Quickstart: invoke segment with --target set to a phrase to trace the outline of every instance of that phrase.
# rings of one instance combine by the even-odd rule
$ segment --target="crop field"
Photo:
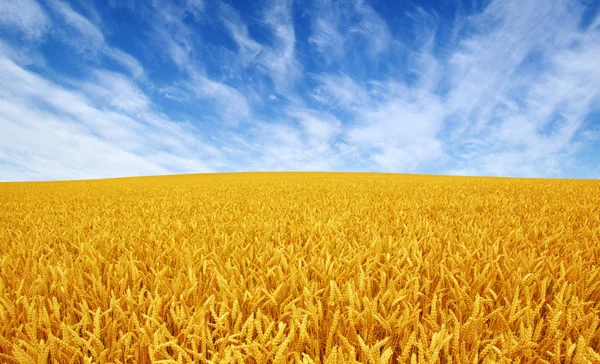
[[[351,173],[237,173],[115,179],[86,181],[0,184],[0,363],[402,363],[600,363],[600,181],[487,178]]]

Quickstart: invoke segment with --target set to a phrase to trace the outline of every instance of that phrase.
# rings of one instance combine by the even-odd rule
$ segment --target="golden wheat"
[[[459,363],[484,362],[599,363],[600,355],[600,182],[592,181],[318,173],[247,173],[39,183],[6,183],[0,185],[0,363],[186,363],[197,362],[306,363],[372,362]]]

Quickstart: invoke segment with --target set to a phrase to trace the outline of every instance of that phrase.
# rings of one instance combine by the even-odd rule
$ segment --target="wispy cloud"
[[[158,50],[166,54],[182,71],[186,71],[197,66],[194,57],[194,38],[199,36],[193,33],[189,26],[183,21],[187,11],[190,8],[182,8],[178,7],[170,1],[159,1],[155,0],[150,3],[149,16],[148,20],[152,28],[154,34],[153,41],[162,45]]]
[[[360,19],[357,24],[350,28],[350,32],[355,32],[364,37],[365,43],[373,56],[377,56],[388,48],[392,38],[388,25],[373,8],[362,0],[356,0],[355,7],[356,12],[360,15]]]
[[[105,40],[101,31],[92,23],[87,19],[72,9],[70,5],[58,0],[53,0],[48,3],[65,24],[77,32],[76,36],[71,36],[71,34],[64,34],[65,40],[75,47],[80,52],[84,52],[88,51],[95,52],[102,49],[105,44]]]
[[[113,47],[106,46],[103,49],[105,56],[117,62],[133,76],[138,79],[143,77],[145,72],[143,67],[138,60],[125,52]]]
[[[0,124],[5,132],[1,140],[1,159],[24,167],[19,172],[23,179],[85,178],[97,176],[99,171],[108,176],[166,173],[181,171],[209,170],[207,166],[199,161],[195,150],[198,137],[190,138],[192,130],[164,118],[152,111],[147,99],[125,76],[98,70],[93,84],[85,83],[77,90],[70,90],[48,81],[20,67],[9,59],[0,57],[0,93],[3,97],[0,115]],[[162,158],[157,158],[155,151],[161,149],[172,152],[162,152]]]
[[[302,68],[296,57],[296,51],[295,46],[296,42],[291,0],[270,0],[262,15],[261,25],[268,30],[269,35],[262,44],[249,35],[247,26],[237,10],[221,2],[220,10],[221,14],[221,21],[238,48],[238,55],[243,67],[253,66],[271,81],[275,92],[279,93],[283,96],[287,96],[293,89],[296,82],[301,76]]]
[[[213,119],[222,119],[227,126],[235,125],[251,116],[252,107],[246,96],[235,87],[217,78],[207,75],[206,66],[197,58],[201,55],[193,50],[198,44],[199,36],[185,20],[187,13],[193,13],[194,18],[198,20],[199,12],[204,12],[204,2],[190,0],[185,3],[185,7],[181,8],[170,2],[153,2],[153,9],[152,28],[157,40],[167,46],[159,50],[166,53],[184,75],[172,84],[164,87],[159,87],[162,95],[170,99],[186,103],[200,103],[206,106],[203,117]],[[222,20],[230,31],[237,36],[236,41],[240,42],[240,53],[246,62],[251,62],[256,53],[260,51],[260,46],[247,36],[247,29],[238,23],[237,13],[226,5],[221,3]]]
[[[329,62],[342,60],[347,52],[354,54],[354,52],[362,53],[366,50],[371,62],[384,52],[388,50],[393,41],[393,37],[388,24],[370,4],[361,0],[340,3],[329,0],[317,0],[312,21],[312,33],[307,41]]]
[[[203,101],[211,105],[211,114],[215,114],[214,117],[223,120],[228,125],[236,125],[251,115],[251,105],[243,94],[236,89],[228,85],[211,80],[201,75],[196,74],[190,77],[188,81],[182,82],[162,89],[162,94],[169,98],[182,102],[194,102]]]
[[[320,1],[316,1],[316,5],[314,10],[316,14],[312,19],[312,32],[308,40],[309,44],[316,48],[322,57],[328,61],[340,59],[344,54],[344,48],[345,38],[340,29],[340,24],[342,20],[344,9],[336,8],[330,0],[324,0]]]
[[[276,90],[283,91],[289,89],[301,75],[302,67],[296,58],[295,45],[296,41],[292,10],[292,0],[272,0],[268,6],[263,20],[270,29],[273,38],[271,47],[264,50],[261,55],[259,61],[266,71],[272,80]]]
[[[464,39],[450,60],[449,69],[452,76],[452,88],[447,101],[447,110],[458,113],[459,127],[453,131],[452,140],[477,140],[478,144],[465,146],[470,150],[466,158],[458,163],[463,168],[474,173],[502,175],[560,175],[566,158],[576,151],[574,138],[586,115],[593,110],[591,100],[598,98],[597,78],[600,71],[592,55],[596,51],[599,43],[591,38],[595,35],[579,31],[578,26],[581,9],[569,2],[554,2],[545,5],[530,3],[526,5],[513,1],[495,1],[481,14],[472,19],[472,25],[477,32],[474,36]]]
[[[60,37],[64,42],[72,46],[77,52],[86,56],[97,57],[103,56],[113,60],[120,64],[134,76],[138,78],[143,76],[144,72],[143,67],[137,59],[123,51],[111,46],[107,43],[103,33],[98,27],[86,18],[77,12],[67,3],[57,0],[49,0],[49,4],[59,18],[59,21],[67,26],[68,31],[62,30],[57,30]]]
[[[201,18],[202,14],[204,14],[205,6],[204,0],[186,0],[185,2],[185,6],[186,12],[187,12],[193,15],[196,20],[197,18],[197,20]]]
[[[253,62],[260,53],[262,49],[261,45],[250,37],[247,26],[241,18],[237,10],[224,3],[220,3],[221,20],[233,39],[236,43],[239,49],[238,54],[243,65],[246,66]]]
[[[50,26],[50,21],[47,15],[41,6],[34,0],[23,0],[21,1],[2,1],[0,4],[0,28],[10,32],[18,32],[26,38],[34,40],[43,36],[48,30]]]
[[[349,76],[345,74],[335,75],[321,74],[314,77],[320,84],[313,89],[312,97],[319,102],[333,108],[341,109],[354,109],[358,106],[368,101],[367,91],[360,86]]]
[[[445,156],[444,148],[437,136],[442,127],[443,109],[440,98],[425,91],[410,89],[398,84],[387,83],[376,86],[370,91],[371,99],[366,103],[356,105],[356,124],[348,130],[348,136],[351,142],[357,145],[378,165],[380,169],[389,171],[400,170],[414,172],[422,165]],[[385,95],[381,99],[382,89]]]
[[[469,19],[470,34],[461,39],[446,64],[432,54],[438,27],[436,16],[416,7],[409,15],[422,29],[418,32],[420,39],[409,54],[411,70],[417,79],[408,86],[389,78],[384,82],[371,82],[362,86],[347,75],[318,74],[319,86],[313,90],[312,97],[320,103],[337,109],[352,110],[351,122],[345,129],[345,138],[364,152],[363,156],[373,161],[380,169],[414,171],[425,168],[430,163],[437,164],[454,163],[460,167],[446,170],[455,173],[503,175],[561,175],[567,158],[577,151],[578,143],[574,140],[586,115],[597,107],[593,101],[598,99],[597,75],[600,70],[592,55],[598,52],[598,43],[590,32],[581,32],[577,27],[581,9],[574,8],[567,1],[544,7],[544,11],[534,4],[524,7],[513,1],[495,1],[484,12]],[[446,89],[444,93],[436,92],[441,87]]]
[[[92,97],[102,104],[107,105],[114,109],[134,116],[147,111],[151,103],[149,99],[132,80],[122,74],[105,70],[96,70],[93,71],[91,80],[81,84],[81,89],[85,91],[87,95]]]

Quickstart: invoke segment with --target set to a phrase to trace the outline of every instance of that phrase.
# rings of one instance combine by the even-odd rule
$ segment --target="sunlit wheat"
[[[0,184],[0,363],[190,363],[194,362],[307,363],[369,362],[374,363],[494,363],[499,362],[600,363],[600,181],[415,176],[380,174],[246,173],[242,174],[196,175],[68,182]]]

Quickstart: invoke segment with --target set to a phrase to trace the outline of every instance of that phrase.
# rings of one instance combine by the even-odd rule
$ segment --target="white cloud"
[[[412,12],[407,14],[408,18],[412,20],[415,36],[408,45],[409,58],[407,62],[407,70],[413,75],[418,76],[418,82],[413,87],[433,92],[437,86],[442,75],[442,67],[440,63],[433,54],[439,29],[439,19],[436,13],[425,11],[423,8],[415,6]]]
[[[372,7],[364,2],[364,0],[356,0],[355,5],[356,12],[360,15],[361,19],[356,25],[350,28],[350,32],[355,32],[363,36],[366,44],[371,53],[372,56],[377,56],[388,48],[392,40],[392,36],[387,24]]]
[[[341,123],[333,115],[308,109],[303,107],[292,107],[285,112],[287,116],[298,121],[308,140],[308,144],[319,145],[328,148],[330,144],[341,132]]]
[[[0,28],[6,28],[9,30],[16,30],[22,33],[26,38],[33,39],[38,39],[44,35],[49,29],[51,22],[45,12],[35,0],[22,0],[14,1],[6,0],[0,2]]]
[[[249,117],[252,111],[251,105],[247,97],[234,87],[214,78],[208,76],[201,63],[195,60],[194,45],[198,35],[184,22],[185,12],[189,12],[191,8],[197,11],[204,11],[203,1],[187,1],[185,8],[179,8],[170,2],[160,2],[153,2],[154,11],[152,21],[153,29],[161,44],[166,45],[159,49],[167,54],[171,60],[186,77],[181,81],[177,81],[168,86],[160,88],[165,97],[187,103],[191,100],[199,100],[210,104],[212,108],[228,125],[232,126]],[[251,62],[256,53],[260,51],[260,46],[248,37],[246,27],[242,24],[238,24],[239,16],[235,10],[221,3],[221,19],[234,36],[240,47],[240,53],[244,62]]]
[[[87,51],[96,52],[104,47],[105,41],[103,34],[96,26],[87,19],[75,11],[67,4],[58,0],[48,2],[65,23],[77,31],[79,36],[73,37],[69,36],[65,36],[64,40],[74,46],[78,51],[83,52]]]
[[[82,85],[82,89],[86,91],[86,93],[102,103],[108,105],[112,108],[126,113],[130,115],[137,115],[148,110],[150,106],[150,101],[146,95],[128,78],[121,74],[104,70],[98,70],[93,73],[94,76],[91,82],[86,82]]]
[[[312,98],[325,106],[343,113],[350,113],[350,119],[341,132],[342,138],[360,150],[365,158],[375,163],[377,169],[389,171],[419,171],[430,165],[440,166],[450,161],[457,166],[446,169],[452,173],[507,175],[560,175],[579,148],[576,137],[587,114],[599,107],[600,93],[600,70],[595,55],[600,53],[597,31],[581,32],[578,28],[580,12],[566,2],[554,2],[550,7],[527,3],[526,7],[515,1],[494,1],[483,13],[467,20],[467,25],[476,30],[461,38],[446,67],[433,55],[432,46],[437,33],[437,17],[418,8],[410,16],[422,25],[417,31],[417,51],[408,53],[408,63],[418,78],[409,86],[390,77],[383,81],[359,83],[348,75],[321,74],[314,77],[320,84],[312,91]],[[449,88],[443,97],[435,91],[441,83]],[[529,57],[540,57],[528,62]]]
[[[91,89],[89,84],[82,84],[80,90],[66,89],[20,67],[5,57],[0,57],[0,92],[2,96],[0,110],[0,127],[3,131],[0,142],[0,159],[19,166],[15,175],[28,179],[84,178],[181,172],[193,172],[210,170],[207,164],[201,162],[203,151],[202,142],[193,129],[169,120],[153,111],[148,99],[124,76],[104,71],[96,71],[96,82]]]
[[[248,66],[258,56],[262,49],[261,45],[249,36],[247,27],[240,17],[238,11],[226,4],[220,3],[221,20],[229,32],[239,48],[238,55],[243,65]]]
[[[166,54],[175,65],[183,72],[197,68],[197,65],[194,59],[194,42],[200,38],[198,34],[193,32],[184,21],[186,13],[190,11],[189,4],[188,7],[178,7],[170,1],[165,1],[153,0],[150,5],[151,9],[149,16],[148,23],[154,33],[155,42],[161,46],[157,47],[158,51]]]
[[[186,7],[179,8],[170,3],[154,3],[156,12],[153,20],[156,24],[155,29],[160,39],[171,59],[181,70],[187,72],[188,80],[182,83],[185,87],[170,86],[163,89],[165,95],[183,100],[192,97],[208,100],[216,107],[229,123],[235,123],[249,116],[251,109],[247,100],[239,91],[232,87],[203,75],[203,71],[192,58],[192,41],[193,33],[183,21],[185,13],[191,11],[198,12],[203,11],[203,1],[186,1]],[[144,70],[139,61],[130,55],[116,48],[108,46],[100,29],[65,3],[56,0],[51,3],[53,7],[65,21],[81,35],[68,41],[80,52],[101,52],[107,57],[119,63],[136,78],[141,78],[144,74]],[[140,97],[141,92],[124,77],[115,77],[114,73],[96,72],[95,77],[96,85],[87,84],[86,89],[97,97],[103,98],[114,108],[126,113],[139,112],[139,107],[145,107],[147,100]]]
[[[231,142],[242,149],[236,154],[247,163],[240,166],[243,170],[280,170],[311,171],[343,170],[347,168],[347,164],[350,159],[356,156],[356,151],[341,140],[342,124],[335,116],[327,112],[309,108],[303,104],[293,104],[286,107],[281,114],[270,121],[257,121],[246,130],[248,135],[243,138],[237,138]]]
[[[480,33],[462,41],[450,61],[453,91],[449,103],[451,107],[468,114],[481,105],[494,106],[498,94],[502,95],[511,92],[510,88],[516,85],[518,79],[529,74],[521,75],[517,74],[519,66],[533,52],[538,52],[540,57],[544,57],[567,44],[577,21],[577,17],[570,13],[566,2],[539,3],[532,1],[525,4],[514,1],[497,1],[492,2],[483,13],[472,18],[471,23]],[[530,79],[523,79],[523,85],[529,83]],[[486,109],[482,111],[486,115],[492,110]],[[557,29],[564,29],[560,33]],[[494,26],[489,24],[499,24]]]
[[[182,102],[198,104],[198,101],[211,106],[203,116],[207,118],[209,113],[212,115],[208,118],[217,117],[219,124],[222,120],[229,126],[237,126],[239,122],[246,120],[252,115],[252,107],[246,96],[235,88],[220,82],[215,81],[199,74],[189,75],[189,80],[183,81],[161,89],[161,92],[164,97]]]
[[[212,100],[216,103],[215,108],[228,122],[236,123],[250,116],[251,108],[247,100],[239,91],[232,87],[225,84],[214,81],[202,76],[194,76],[192,81],[187,84],[187,89],[195,93],[196,97]]]
[[[342,21],[343,9],[334,6],[330,0],[320,0],[316,2],[315,16],[312,21],[312,33],[308,40],[309,44],[315,47],[320,54],[329,62],[339,59],[344,56],[344,48],[345,38],[342,34],[339,28]]]
[[[320,143],[316,145],[307,140],[303,130],[279,119],[276,123],[260,123],[253,129],[254,141],[248,149],[255,151],[250,155],[246,155],[250,163],[242,168],[252,170],[274,171],[291,170],[299,171],[308,170],[335,170],[337,165],[335,157],[326,145]]]
[[[302,69],[302,65],[296,60],[295,47],[296,40],[292,12],[292,0],[272,0],[269,5],[265,13],[264,20],[265,24],[270,28],[273,38],[273,43],[271,47],[263,51],[259,60],[260,64],[265,68],[267,74],[272,80],[276,90],[281,92],[288,91],[294,84],[301,75]]]
[[[331,107],[338,108],[353,108],[368,101],[367,92],[361,87],[349,76],[345,74],[339,75],[325,75],[321,74],[314,77],[320,84],[314,89],[311,96],[316,100]]]
[[[352,114],[351,119],[340,132],[343,139],[350,145],[361,151],[364,159],[370,161],[372,170],[415,172],[418,168],[446,157],[443,144],[437,135],[443,128],[444,110],[440,97],[428,91],[409,87],[393,81],[383,82],[370,82],[366,85],[360,85],[348,75],[319,75],[315,77],[321,84],[313,91],[313,98],[327,106]]]
[[[369,57],[376,58],[389,49],[393,41],[393,37],[387,23],[373,7],[361,0],[356,0],[352,4],[343,2],[334,2],[330,0],[317,0],[312,21],[312,33],[308,40],[328,63],[335,61],[344,61],[344,57],[348,56],[348,52],[361,54],[365,48]]]
[[[112,47],[105,47],[104,50],[106,56],[112,59],[123,66],[134,77],[139,79],[143,77],[145,72],[143,67],[137,59],[130,55],[116,48]]]
[[[534,2],[494,1],[484,12],[471,20],[480,34],[463,40],[458,51],[452,57],[449,70],[452,77],[452,87],[446,103],[446,109],[459,115],[460,124],[451,133],[451,143],[460,144],[461,140],[481,140],[483,144],[472,148],[467,158],[458,161],[459,169],[481,174],[530,176],[537,175],[560,175],[567,166],[571,155],[577,151],[576,134],[582,127],[586,115],[594,109],[593,100],[597,99],[600,70],[597,66],[596,55],[599,51],[596,32],[580,32],[578,28],[580,9],[569,2],[538,3]],[[528,57],[538,58],[528,62]]]
[[[270,40],[262,45],[250,36],[247,25],[242,20],[238,11],[228,5],[221,3],[220,9],[221,21],[238,47],[238,59],[234,62],[239,62],[244,69],[251,65],[255,67],[272,82],[274,91],[285,97],[293,97],[293,89],[296,83],[301,78],[303,67],[297,59],[295,47],[296,41],[294,25],[292,14],[292,0],[270,0],[265,10],[263,18],[260,23],[268,28],[270,32]],[[233,69],[237,65],[231,65]]]
[[[34,48],[28,47],[19,47],[18,49],[0,39],[0,55],[3,55],[21,65],[28,66],[33,65],[41,67],[45,67],[45,60],[41,54]]]
[[[333,58],[338,58],[343,56],[344,46],[344,38],[338,31],[336,24],[323,18],[319,18],[314,21],[313,29],[313,33],[309,39],[309,43],[315,46],[319,52],[325,55],[326,59]]]
[[[20,102],[0,100],[0,122],[3,132],[0,141],[0,159],[19,166],[16,178],[22,180],[71,179],[102,177],[111,177],[132,175],[163,174],[170,171],[158,164],[150,163],[138,156],[121,148],[116,147],[89,132],[67,117],[42,111],[25,102]]]
[[[191,13],[196,19],[200,19],[201,15],[203,14],[205,9],[205,5],[204,0],[186,0],[185,3],[186,12]]]
[[[380,169],[387,171],[416,171],[416,168],[445,156],[444,148],[437,136],[442,127],[442,122],[444,115],[442,105],[438,97],[425,91],[413,90],[394,84],[379,85],[371,94],[377,95],[381,86],[389,92],[382,101],[376,97],[367,102],[356,106],[356,125],[347,130],[348,140],[365,150]]]
[[[95,57],[102,55],[111,59],[118,63],[131,73],[134,77],[139,78],[143,76],[144,70],[139,61],[129,54],[107,44],[103,33],[99,28],[86,18],[72,9],[68,4],[58,0],[53,0],[48,3],[67,26],[75,31],[75,35],[69,32],[61,34],[61,38],[65,43],[69,44],[77,51],[84,54],[89,54]]]

